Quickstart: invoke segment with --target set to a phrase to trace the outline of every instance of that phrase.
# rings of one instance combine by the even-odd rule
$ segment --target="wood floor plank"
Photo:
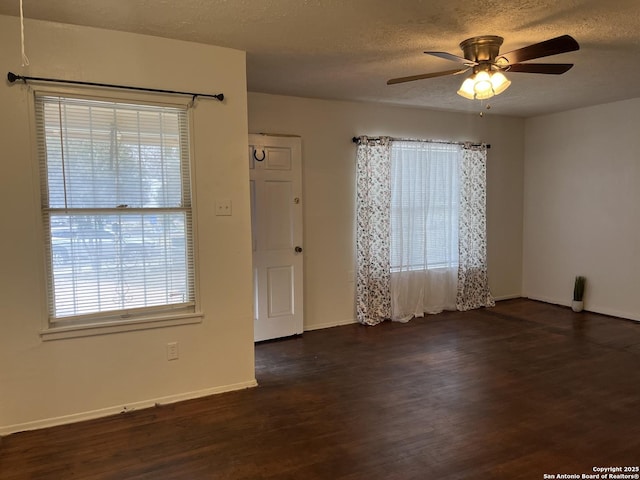
[[[0,479],[164,480],[181,479],[340,479],[344,480],[377,479],[542,479],[544,474],[589,474],[594,466],[628,466],[640,464],[640,324],[518,298],[500,303],[494,308],[465,312],[448,312],[403,324],[387,322],[375,327],[352,325],[305,333],[302,337],[256,345],[256,374],[260,387],[69,425],[11,435],[0,441]]]

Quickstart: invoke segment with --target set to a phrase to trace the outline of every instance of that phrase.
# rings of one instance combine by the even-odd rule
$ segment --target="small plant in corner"
[[[585,289],[586,279],[584,276],[575,276],[574,287],[572,306],[572,310],[575,312],[581,312],[583,308],[583,298]]]

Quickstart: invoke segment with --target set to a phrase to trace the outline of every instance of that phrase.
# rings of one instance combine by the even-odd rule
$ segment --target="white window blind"
[[[50,321],[55,324],[67,322],[89,322],[115,318],[120,320],[194,310],[195,298],[188,123],[186,108],[103,101],[36,94],[36,122],[39,141],[42,211],[48,267],[48,294]]]
[[[391,152],[391,215],[390,262],[392,271],[410,271],[458,267],[458,217],[460,145],[429,142],[405,141],[393,141]]]

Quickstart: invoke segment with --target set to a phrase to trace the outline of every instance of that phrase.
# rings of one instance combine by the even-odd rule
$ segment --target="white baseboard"
[[[515,299],[522,298],[522,295],[518,293],[518,294],[503,295],[499,296],[495,296],[494,299],[496,301],[510,300]]]
[[[557,305],[570,307],[571,303],[565,300],[566,301],[559,300],[556,298],[534,295],[523,295],[523,297],[528,299],[542,302]]]
[[[341,326],[358,323],[357,322],[356,318],[352,318],[334,322],[319,324],[310,325],[304,327],[304,331],[311,331],[334,327]],[[494,301],[499,301],[515,299],[522,298],[522,295],[518,293],[518,294],[505,295],[494,297]]]
[[[640,314],[623,311],[586,303],[584,310],[590,312],[596,313],[619,318],[636,321],[640,322]],[[527,295],[526,298],[547,303],[569,307],[571,306],[571,301],[557,299],[548,297],[532,295]]]
[[[333,322],[321,324],[317,324],[306,326],[304,327],[304,331],[310,331],[346,325],[357,323],[357,322],[353,317],[352,319],[348,319],[340,321]]]
[[[23,431],[32,430],[89,420],[151,407],[170,404],[178,402],[212,395],[227,392],[250,388],[258,385],[255,379],[250,381],[210,388],[192,392],[188,392],[179,394],[136,402],[123,406],[114,406],[96,410],[50,418],[18,424],[5,426],[0,426],[0,436],[3,436]]]

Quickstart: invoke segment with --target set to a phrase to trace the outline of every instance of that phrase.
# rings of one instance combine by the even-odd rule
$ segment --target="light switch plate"
[[[168,343],[167,344],[167,360],[171,361],[172,360],[176,360],[179,358],[178,343],[179,342],[170,342]]]
[[[232,215],[232,204],[230,199],[220,199],[215,201],[215,216],[228,216]]]

